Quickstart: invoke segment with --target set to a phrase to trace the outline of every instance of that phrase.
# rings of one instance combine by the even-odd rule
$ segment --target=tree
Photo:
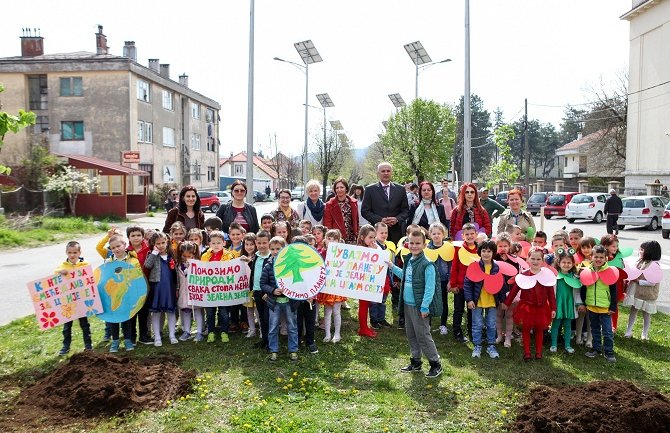
[[[45,186],[46,191],[53,191],[68,196],[70,208],[72,215],[76,216],[76,201],[79,194],[88,194],[96,191],[99,185],[99,179],[95,178],[90,178],[87,173],[82,172],[71,166],[67,165],[62,168],[62,171],[51,177]]]
[[[310,269],[320,264],[319,261],[314,258],[310,252],[305,250],[299,245],[290,245],[282,255],[282,260],[277,263],[275,267],[279,268],[276,274],[277,277],[287,277],[292,276],[292,282],[295,283],[304,281],[302,275],[302,270]]]
[[[429,100],[415,99],[410,106],[403,107],[394,115],[389,118],[387,129],[380,139],[382,147],[390,149],[390,160],[399,179],[409,179],[415,176],[419,182],[428,179],[433,180],[442,176],[448,169],[453,152],[453,148],[455,137],[456,119],[449,107]]]
[[[4,137],[9,132],[18,133],[20,129],[27,127],[27,126],[35,124],[36,116],[33,112],[27,112],[20,108],[18,115],[13,115],[4,111],[0,111],[0,151],[4,144]],[[10,174],[10,168],[0,164],[0,174]],[[5,90],[4,86],[0,83],[0,93]]]
[[[493,142],[489,140],[491,127],[490,113],[485,109],[483,100],[477,94],[471,94],[471,146],[472,150],[471,154],[472,174],[473,178],[479,177],[486,172],[488,167],[494,156],[495,146]],[[464,123],[464,98],[462,95],[456,108],[455,108],[457,123],[456,143],[457,147],[455,162],[458,171],[462,166]]]
[[[314,161],[315,167],[320,176],[324,186],[322,193],[324,201],[326,197],[325,186],[329,184],[329,176],[332,174],[338,174],[346,158],[350,159],[351,155],[348,140],[345,139],[343,134],[338,135],[336,130],[331,130],[322,135],[320,134],[316,137],[317,149]]]
[[[57,170],[59,164],[57,158],[49,152],[48,143],[46,136],[43,134],[32,136],[29,141],[29,156],[22,161],[22,166],[18,168],[14,171],[14,175],[19,178],[22,184],[28,188],[34,190],[42,190],[47,181],[49,176]]]
[[[487,185],[489,188],[504,181],[508,185],[513,185],[520,176],[520,171],[514,159],[510,142],[514,141],[515,134],[513,128],[508,125],[504,125],[495,129],[493,133],[493,140],[498,150],[499,160],[490,166],[487,175],[488,180]]]

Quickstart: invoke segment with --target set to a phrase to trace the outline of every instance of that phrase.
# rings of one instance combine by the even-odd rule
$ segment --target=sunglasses
[[[234,189],[233,192],[247,192],[243,189]]]

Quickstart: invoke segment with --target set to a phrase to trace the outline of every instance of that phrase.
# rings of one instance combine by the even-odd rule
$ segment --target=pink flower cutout
[[[56,313],[54,312],[49,312],[51,313],[44,312],[41,317],[40,320],[42,323],[42,327],[46,329],[47,328],[53,327],[57,324],[59,323],[59,319],[56,317]]]

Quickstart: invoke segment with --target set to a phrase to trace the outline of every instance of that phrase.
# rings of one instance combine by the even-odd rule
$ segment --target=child
[[[135,317],[131,318],[132,324],[132,333],[131,338],[134,344],[137,341],[143,344],[154,344],[150,336],[149,319],[149,306],[145,299],[145,302]],[[143,267],[147,256],[151,250],[148,241],[144,240],[145,232],[142,227],[135,225],[131,225],[126,228],[126,235],[129,241],[128,251],[133,251],[136,253],[139,263]],[[148,271],[143,268],[146,278],[148,278]],[[134,325],[137,320],[138,326]],[[139,339],[136,337],[139,333]]]
[[[287,325],[288,341],[289,359],[296,363],[298,359],[298,355],[297,308],[298,301],[290,299],[283,295],[283,291],[278,286],[275,278],[274,269],[274,261],[278,253],[286,244],[284,238],[276,236],[271,239],[269,244],[272,257],[264,267],[260,280],[260,284],[268,307],[269,319],[269,326],[268,345],[270,352],[270,361],[276,361],[278,358],[279,340],[279,323],[282,316],[286,318]]]
[[[258,313],[255,306],[255,302],[253,296],[253,288],[250,283],[250,298],[249,302],[243,304],[243,307],[246,307],[246,311],[248,326],[248,331],[245,338],[251,338],[256,336],[256,328],[255,324]],[[257,236],[253,233],[246,233],[243,240],[244,245],[242,255],[248,257],[251,261],[256,255],[256,240]]]
[[[270,260],[271,256],[269,241],[270,241],[270,233],[264,230],[261,230],[257,233],[255,241],[257,250],[249,264],[251,270],[250,279],[250,285],[252,290],[260,325],[260,333],[263,340],[256,346],[268,350],[268,334],[269,330],[268,321],[269,319],[267,305],[265,301],[260,283],[263,269]],[[276,249],[275,255],[280,250]]]
[[[359,300],[359,308],[358,312],[359,326],[358,335],[370,338],[376,338],[377,334],[368,324],[368,315],[370,302],[365,300]],[[360,228],[358,238],[358,245],[364,246],[370,248],[376,248],[376,231],[372,225],[366,224]]]
[[[475,242],[478,245],[488,240],[488,238],[486,234],[481,232],[477,234]]]
[[[567,243],[562,235],[558,234],[553,234],[551,241],[551,246],[552,252],[545,254],[545,262],[549,265],[555,265],[554,261],[557,255],[556,251],[560,249],[565,250]]]
[[[509,225],[506,231],[510,236],[513,242],[517,242],[526,241],[525,236],[522,232],[521,227],[517,225]]]
[[[67,259],[54,271],[64,276],[74,269],[90,265],[81,256],[81,247],[79,243],[75,241],[69,241],[66,246],[66,253]],[[64,324],[63,329],[63,344],[61,349],[58,354],[62,356],[66,355],[70,350],[72,335],[72,331],[73,321],[69,321]],[[79,320],[79,324],[82,330],[84,345],[86,351],[93,351],[90,327],[87,317],[82,317],[77,320]]]
[[[591,237],[585,237],[580,240],[580,244],[579,249],[575,250],[578,252],[575,255],[576,262],[580,268],[589,268],[592,258],[592,251],[596,244],[595,239]]]
[[[289,224],[285,221],[278,221],[273,223],[271,233],[273,237],[279,237],[283,238],[286,244],[291,243],[292,233]]]
[[[186,341],[193,338],[191,331],[192,316],[195,316],[196,328],[196,333],[194,341],[200,343],[203,339],[203,326],[204,324],[202,307],[188,305],[188,298],[187,281],[189,260],[200,258],[199,246],[195,242],[189,241],[183,241],[179,246],[177,254],[177,284],[178,294],[177,305],[181,312],[180,316],[182,324],[183,333],[179,338],[180,341]]]
[[[455,253],[452,265],[449,283],[447,287],[449,292],[454,293],[454,310],[452,326],[454,336],[456,340],[461,343],[465,343],[470,340],[464,335],[462,328],[462,319],[465,308],[465,299],[463,291],[463,286],[467,265],[462,263],[459,254],[461,248],[472,254],[477,254],[477,247],[475,240],[477,235],[475,226],[470,223],[463,224],[462,235],[464,240],[462,246],[455,248]],[[468,308],[467,313],[467,330],[470,337],[472,336],[472,312]]]
[[[105,263],[112,263],[118,261],[123,261],[134,267],[141,270],[142,268],[134,252],[128,252],[126,249],[127,244],[123,236],[117,233],[109,236],[109,245],[112,255],[105,260]],[[132,320],[128,320],[121,323],[121,327],[123,331],[125,350],[130,351],[134,350],[134,345],[131,338],[132,332],[131,328],[132,324]],[[120,344],[119,337],[119,323],[107,323],[106,326],[109,326],[112,341],[110,348],[110,353],[114,353],[118,352]]]
[[[616,311],[616,282],[609,285],[604,282],[599,278],[594,284],[582,287],[581,294],[589,316],[591,325],[591,332],[593,336],[593,348],[584,354],[590,358],[594,358],[600,355],[602,348],[605,357],[608,362],[616,362],[616,358],[614,352],[614,345],[611,315]],[[600,273],[608,269],[607,258],[607,250],[601,245],[593,247],[592,262],[589,269]],[[585,309],[582,305],[581,309]]]
[[[447,323],[448,315],[448,293],[447,286],[449,281],[451,269],[451,261],[446,261],[439,255],[434,263],[439,273],[440,279],[440,289],[442,300],[442,311],[439,330],[441,335],[447,335],[448,333]],[[446,227],[439,222],[435,222],[429,226],[429,236],[431,240],[426,248],[433,249],[438,249],[442,247],[448,232]]]
[[[391,273],[387,271],[383,292],[382,300],[380,303],[374,302],[369,302],[369,310],[371,325],[373,329],[377,330],[383,327],[391,327],[392,325],[385,319],[386,315],[386,302],[391,289]],[[388,236],[388,226],[382,222],[377,222],[374,227],[376,232],[375,241],[375,247],[382,250],[387,250],[388,247],[386,243]]]
[[[343,302],[346,302],[346,298],[335,295],[320,293],[317,296],[317,300],[320,305],[324,305],[324,319],[325,337],[322,342],[327,342],[338,343],[341,339],[341,307]],[[326,232],[324,242],[324,247],[321,253],[325,259],[327,246],[330,243],[342,243],[340,231],[336,229],[331,229]],[[334,333],[331,340],[331,318],[334,323]]]
[[[643,320],[643,330],[640,338],[645,341],[649,339],[649,332],[651,315],[656,313],[656,301],[658,297],[659,289],[659,283],[653,284],[648,281],[641,276],[629,282],[626,296],[624,300],[623,305],[631,308],[627,330],[625,335],[626,339],[632,337],[632,332],[638,311],[642,310]],[[661,245],[656,241],[646,241],[641,244],[639,252],[639,259],[636,264],[636,267],[641,270],[648,269],[653,262],[661,259]]]
[[[537,231],[533,240],[532,245],[532,246],[536,246],[541,248],[542,249],[546,249],[547,243],[547,234],[543,231]]]
[[[310,233],[304,235],[305,239],[306,239],[308,244],[312,247],[316,249],[316,237]]]
[[[423,251],[426,239],[424,233],[419,230],[415,230],[408,236],[408,247],[410,254],[405,258],[403,270],[389,261],[387,262],[393,273],[401,280],[399,305],[404,311],[406,335],[411,351],[410,364],[405,367],[401,368],[401,372],[417,372],[422,370],[422,354],[428,358],[431,370],[426,374],[426,378],[436,378],[442,374],[442,368],[440,358],[430,332],[430,317],[441,315],[441,293],[438,289],[439,275],[434,264],[427,259]],[[472,226],[474,240],[474,226]],[[409,274],[412,278],[406,278]]]
[[[275,221],[274,217],[270,214],[263,214],[261,218],[261,229],[269,233],[271,233],[273,225]]]
[[[552,282],[551,286],[546,286],[537,281],[536,275],[542,271],[549,272],[552,277],[551,271],[542,267],[544,255],[539,247],[533,247],[529,250],[528,259],[530,269],[517,276],[516,280],[507,296],[502,308],[506,309],[510,307],[518,292],[521,292],[520,300],[514,313],[514,321],[523,326],[522,339],[524,350],[524,361],[531,361],[530,342],[531,329],[535,337],[535,359],[542,359],[543,331],[548,328],[556,313],[556,301]],[[529,279],[531,284],[535,285],[527,289],[521,290],[519,282],[521,276],[534,277]]]
[[[297,302],[297,328],[299,345],[303,340],[307,349],[311,354],[316,354],[319,352],[315,341],[315,327],[317,308],[314,307],[314,297]],[[301,235],[297,235],[292,238],[292,243],[300,243],[307,244],[307,239]]]
[[[212,343],[216,341],[219,334],[222,341],[224,343],[230,342],[228,334],[229,328],[229,316],[227,307],[221,306],[206,307],[207,324],[208,334],[208,343]],[[209,262],[212,261],[226,261],[234,259],[234,255],[229,251],[224,248],[225,241],[223,232],[218,230],[214,230],[209,233],[210,239],[209,250],[201,256],[201,261]],[[218,327],[215,326],[218,318]]]
[[[209,236],[209,233],[216,230],[221,231],[223,227],[223,223],[221,219],[217,216],[213,216],[204,221],[204,229]]]
[[[570,247],[571,246],[577,253],[580,249],[580,244],[581,240],[584,236],[583,232],[581,229],[577,228],[572,228],[568,234]]]
[[[206,249],[203,233],[200,229],[194,228],[188,231],[187,240],[196,244],[198,248],[198,253],[197,255],[198,257],[207,250]]]
[[[228,235],[229,233],[230,243],[229,251],[234,254],[236,254],[236,258],[242,254],[244,245],[243,243],[244,235],[246,234],[246,230],[238,223],[234,222],[230,224]]]
[[[570,343],[571,337],[571,323],[576,317],[576,313],[575,306],[582,305],[580,292],[581,286],[577,274],[576,264],[573,255],[562,249],[558,249],[556,253],[555,267],[558,272],[558,277],[556,285],[556,315],[552,323],[551,330],[551,343],[550,350],[553,354],[557,351],[558,339],[562,327],[563,330],[564,348],[567,353],[571,354],[575,352]]]
[[[585,309],[578,310],[578,316],[576,320],[576,344],[584,344],[588,348],[592,348],[592,333],[591,329],[590,316]],[[595,245],[595,240],[590,237],[584,237],[579,240],[580,246],[574,256],[578,271],[579,270],[589,268],[592,260],[592,252]],[[585,324],[586,330],[583,329]]]
[[[474,347],[472,354],[472,358],[480,358],[482,349],[482,334],[484,326],[484,318],[486,322],[487,353],[491,359],[500,358],[495,346],[496,342],[496,308],[499,302],[503,301],[505,291],[501,290],[495,295],[490,294],[486,289],[484,280],[477,282],[473,281],[466,275],[463,285],[463,290],[468,309],[472,311],[472,331]],[[497,246],[495,242],[491,241],[486,241],[478,246],[478,253],[481,258],[480,261],[469,266],[479,266],[485,274],[494,275],[498,274],[500,270],[499,266],[493,262],[493,257],[497,250]],[[507,284],[503,280],[503,285]]]
[[[175,334],[176,326],[176,284],[175,261],[169,245],[169,240],[167,235],[163,233],[155,233],[151,240],[150,245],[152,252],[147,258],[144,267],[150,271],[149,282],[151,286],[149,304],[154,335],[154,346],[158,347],[162,346],[161,333],[161,312],[167,315],[170,344],[178,344]],[[172,226],[171,231],[177,223],[176,221]]]
[[[315,249],[321,253],[320,249],[321,250],[324,249],[324,241],[325,235],[327,230],[325,226],[321,225],[317,225],[312,228],[312,233],[316,239],[316,244]]]
[[[606,248],[608,255],[608,261],[611,265],[623,270],[622,254],[619,250],[619,243],[617,237],[609,233],[601,238],[600,244]],[[624,282],[627,276],[624,272],[620,272],[617,282],[617,307],[615,312],[612,316],[613,333],[616,333],[618,322],[618,303],[624,300],[625,294],[625,286]]]
[[[304,219],[299,222],[299,226],[298,227],[304,236],[305,235],[311,233],[312,229],[312,222],[306,219]]]
[[[177,221],[171,225],[169,235],[171,241],[170,246],[171,251],[177,251],[179,243],[186,239],[187,230],[184,224],[179,221]]]
[[[248,331],[246,308],[242,305],[237,304],[228,307],[229,317],[229,332],[235,332],[240,331],[246,334]],[[238,222],[232,222],[229,227],[228,235],[230,239],[230,246],[229,251],[233,254],[234,258],[240,257],[243,251],[244,243],[243,241],[246,231]]]
[[[496,328],[497,334],[496,343],[500,343],[504,341],[504,348],[510,348],[514,328],[513,313],[516,303],[513,302],[511,309],[498,308],[496,312]],[[508,233],[501,233],[497,235],[496,242],[497,251],[495,256],[495,260],[503,261],[512,265],[519,271],[520,265],[509,257],[512,241]],[[501,296],[506,296],[509,286],[504,284]]]

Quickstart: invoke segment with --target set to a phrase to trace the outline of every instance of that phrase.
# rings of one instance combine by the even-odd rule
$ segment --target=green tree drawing
[[[282,261],[276,265],[278,270],[276,277],[287,277],[292,274],[292,281],[295,283],[304,281],[301,275],[302,269],[310,269],[319,264],[319,261],[315,260],[313,256],[310,255],[308,250],[302,248],[297,246],[289,246],[288,250],[283,254]]]

